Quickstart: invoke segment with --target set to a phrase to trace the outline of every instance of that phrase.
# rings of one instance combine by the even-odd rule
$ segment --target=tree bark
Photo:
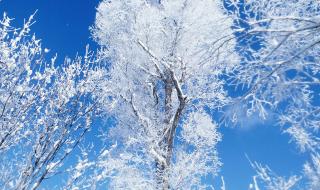
[[[164,157],[167,163],[161,163],[158,161],[156,161],[157,173],[156,171],[157,183],[159,189],[168,190],[170,189],[169,180],[169,175],[168,170],[170,166],[173,152],[173,148],[175,133],[180,119],[186,103],[186,98],[183,96],[177,80],[174,77],[174,72],[170,71],[167,78],[164,80],[165,86],[165,119],[164,124],[167,126],[163,132],[164,138],[160,144],[160,146],[165,153]],[[173,115],[172,108],[172,92],[174,88],[177,90],[177,94],[179,102],[179,106]],[[172,123],[170,121],[173,116],[174,116]]]

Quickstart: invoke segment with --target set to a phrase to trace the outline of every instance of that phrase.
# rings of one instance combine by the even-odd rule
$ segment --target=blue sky
[[[32,27],[32,33],[36,34],[37,38],[41,39],[43,46],[51,50],[51,53],[57,53],[60,58],[67,56],[74,57],[76,53],[83,54],[86,44],[89,44],[93,49],[96,48],[90,37],[89,27],[94,23],[95,15],[95,8],[100,0],[2,0],[0,6],[0,13],[6,11],[10,18],[15,18],[13,21],[14,26],[22,26],[24,19],[26,19],[37,10],[38,11],[35,17],[36,22]]]
[[[243,118],[243,122],[246,127],[222,128],[220,130],[223,136],[223,141],[218,145],[218,149],[221,159],[224,164],[220,174],[224,176],[226,183],[227,190],[237,190],[248,189],[248,186],[251,181],[251,177],[254,173],[245,155],[247,154],[252,161],[258,161],[271,167],[278,174],[287,176],[300,171],[306,155],[300,154],[293,144],[288,143],[290,139],[287,135],[281,133],[279,128],[275,125],[275,121],[271,118],[266,122],[262,123],[256,118]],[[32,28],[32,33],[35,33],[38,38],[42,39],[43,46],[51,50],[50,54],[57,53],[59,57],[58,61],[61,61],[66,56],[74,57],[77,53],[83,54],[86,44],[90,44],[91,49],[96,50],[97,46],[90,37],[89,26],[93,25],[95,16],[95,8],[99,1],[97,0],[3,0],[0,4],[0,13],[6,11],[11,18],[16,18],[12,23],[16,26],[22,26],[23,20],[27,18],[38,9],[38,11],[35,17],[36,22]]]

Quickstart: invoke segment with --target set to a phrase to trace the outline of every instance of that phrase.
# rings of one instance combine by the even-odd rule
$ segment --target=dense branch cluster
[[[249,1],[241,3],[230,4],[230,8],[235,16],[236,37],[239,44],[240,54],[242,58],[242,63],[238,66],[234,68],[234,72],[231,76],[234,85],[243,88],[245,92],[242,96],[236,99],[234,104],[247,110],[247,116],[257,113],[263,118],[266,118],[268,114],[272,114],[277,117],[278,123],[282,128],[283,132],[290,135],[301,151],[310,153],[314,164],[318,165],[316,160],[320,145],[319,137],[320,115],[319,99],[320,71],[319,59],[320,41],[319,42],[320,22],[319,17],[320,5],[318,1],[308,0],[289,0],[284,3],[276,0],[265,0],[260,1]],[[313,181],[319,181],[319,175],[315,171],[313,177],[311,184],[317,184]],[[307,170],[307,176],[310,175],[310,164],[306,164]],[[309,189],[317,189],[320,185],[310,185]],[[295,187],[283,188],[278,189],[291,189]]]
[[[95,83],[99,77],[99,72],[93,69],[89,58],[84,61],[79,57],[73,61],[66,59],[65,64],[59,67],[54,67],[55,57],[48,63],[44,60],[45,53],[35,36],[29,37],[29,28],[32,24],[32,17],[24,24],[23,28],[19,30],[10,26],[10,20],[5,14],[0,24],[0,102],[0,186],[4,189],[37,189],[43,180],[47,179],[59,173],[59,169],[64,163],[65,158],[69,155],[78,144],[89,129],[94,113],[98,110],[97,104],[98,98],[93,94],[98,94]]]
[[[114,171],[131,176],[133,172],[140,176],[140,183],[136,183],[136,178],[115,176],[111,178],[111,187],[119,187],[125,178],[131,189],[149,188],[168,189],[187,189],[202,186],[201,178],[209,174],[215,175],[219,164],[214,146],[221,139],[216,130],[216,124],[211,119],[204,107],[205,104],[208,109],[218,109],[224,106],[228,101],[223,87],[224,83],[219,78],[224,71],[235,62],[226,50],[213,53],[207,48],[223,35],[223,31],[229,31],[232,20],[222,13],[222,4],[217,4],[209,0],[203,0],[195,2],[186,0],[155,2],[151,3],[143,0],[135,0],[130,2],[120,1],[115,2],[103,1],[98,8],[98,14],[93,34],[99,44],[106,47],[105,53],[111,59],[112,65],[109,74],[110,78],[106,85],[106,91],[109,95],[108,111],[116,117],[118,125],[110,131],[119,145],[118,153],[110,154],[110,159],[118,158],[119,162],[123,162],[123,158],[118,155],[126,155],[132,159],[128,161],[127,166],[119,165]],[[225,45],[229,51],[233,48],[234,40]]]
[[[285,132],[290,134],[298,144],[302,151],[307,150],[317,151],[319,145],[318,134],[312,135],[314,131],[318,131],[319,127],[319,97],[317,88],[320,84],[319,77],[319,55],[320,41],[318,34],[320,30],[319,11],[320,6],[317,1],[307,0],[302,0],[298,1],[289,1],[284,4],[277,1],[256,1],[243,5],[245,10],[237,14],[244,14],[237,19],[237,25],[241,31],[238,35],[239,43],[242,43],[243,64],[237,69],[237,73],[234,77],[238,85],[248,85],[248,92],[243,96],[242,101],[245,101],[250,113],[257,111],[264,117],[268,109],[276,110],[281,115],[280,120],[281,124],[286,126],[291,125]]]

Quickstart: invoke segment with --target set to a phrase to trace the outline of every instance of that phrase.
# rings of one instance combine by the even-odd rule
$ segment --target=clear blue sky
[[[249,119],[244,119],[243,123],[251,125],[244,128],[240,127],[236,128],[220,128],[223,135],[223,141],[219,144],[218,149],[221,159],[224,164],[220,172],[224,176],[228,190],[243,190],[248,189],[248,185],[251,181],[251,177],[254,173],[245,155],[246,153],[252,161],[258,161],[264,164],[268,164],[274,171],[280,175],[289,175],[300,171],[306,155],[298,153],[293,144],[288,144],[289,139],[287,135],[281,134],[279,128],[275,126],[272,118],[263,124],[254,118]],[[90,44],[91,49],[96,49],[97,47],[90,37],[89,27],[94,23],[95,13],[95,8],[99,1],[97,0],[3,0],[0,4],[0,13],[6,11],[11,18],[15,18],[13,24],[16,26],[21,26],[24,19],[30,17],[28,16],[38,10],[35,18],[36,22],[32,28],[32,33],[35,33],[38,38],[42,39],[43,46],[51,50],[50,54],[58,53],[60,62],[66,56],[74,57],[76,53],[83,54],[86,44]]]
[[[100,0],[2,0],[0,4],[0,15],[5,11],[11,18],[15,18],[12,23],[16,26],[22,26],[24,19],[26,19],[37,10],[38,11],[35,17],[36,22],[32,27],[32,33],[36,34],[37,38],[42,39],[43,47],[49,48],[52,53],[58,53],[59,58],[62,58],[67,55],[71,57],[75,56],[77,52],[81,54],[84,52],[86,44],[90,44],[90,47],[95,48],[95,44],[91,41],[89,27],[94,23],[95,15],[95,8]]]

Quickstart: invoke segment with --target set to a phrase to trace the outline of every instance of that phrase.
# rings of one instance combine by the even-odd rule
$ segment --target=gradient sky
[[[257,117],[251,118],[242,118],[243,126],[235,126],[232,128],[220,128],[223,135],[223,141],[218,145],[218,149],[221,160],[224,164],[220,174],[224,176],[226,186],[228,190],[246,190],[254,173],[246,156],[247,154],[251,161],[259,161],[260,163],[269,165],[277,174],[287,176],[296,173],[301,170],[302,165],[306,155],[299,153],[293,144],[289,144],[290,138],[285,134],[281,134],[280,130],[271,116],[267,122],[262,123]],[[95,16],[95,8],[98,4],[99,0],[2,0],[0,4],[0,13],[7,12],[10,18],[15,18],[12,25],[19,27],[23,25],[23,20],[27,18],[38,9],[38,11],[35,17],[36,22],[32,27],[32,33],[42,40],[43,47],[50,49],[49,55],[58,54],[58,61],[62,61],[65,56],[74,57],[77,53],[84,54],[86,44],[90,45],[91,49],[95,50],[97,46],[90,37],[89,27],[93,25]]]

